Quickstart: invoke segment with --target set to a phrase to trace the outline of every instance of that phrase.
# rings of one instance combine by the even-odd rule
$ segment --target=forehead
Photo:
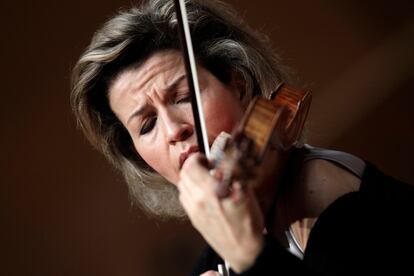
[[[159,73],[159,70],[163,72],[170,69],[170,68],[175,70],[179,67],[183,66],[182,54],[176,50],[165,50],[156,52],[150,56],[142,63],[138,67],[132,68],[138,70],[142,77],[144,77],[143,81],[146,81],[145,77],[151,77],[155,74]]]
[[[175,50],[164,50],[153,54],[142,63],[136,66],[128,68],[118,74],[111,82],[109,86],[109,93],[108,97],[111,108],[118,117],[125,117],[120,113],[128,112],[138,104],[139,104],[145,95],[155,88],[158,90],[162,90],[169,86],[178,76],[184,74],[184,68],[181,53]]]
[[[143,89],[145,85],[151,83],[150,80],[158,76],[162,73],[162,77],[167,77],[173,73],[176,73],[183,65],[181,53],[175,50],[165,50],[154,53],[143,62],[138,65],[130,67],[120,72],[111,82],[109,87],[109,91],[117,91],[132,88],[139,89]]]

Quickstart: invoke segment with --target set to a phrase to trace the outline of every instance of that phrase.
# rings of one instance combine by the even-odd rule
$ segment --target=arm
[[[264,226],[263,215],[259,207],[253,189],[248,187],[242,190],[236,182],[228,198],[221,199],[215,194],[216,187],[219,183],[209,172],[204,164],[207,160],[200,154],[194,154],[187,160],[182,169],[178,186],[180,193],[180,199],[193,225],[221,258],[225,259],[233,270],[241,275],[262,275],[269,272],[280,273],[284,271],[295,272],[311,272],[302,261],[288,252],[273,237],[263,235]],[[202,271],[216,268],[217,263],[204,262]],[[218,258],[206,258],[216,262]]]

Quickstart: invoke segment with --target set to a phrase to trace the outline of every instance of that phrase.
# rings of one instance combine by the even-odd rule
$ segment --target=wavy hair
[[[132,140],[125,128],[111,110],[108,99],[108,88],[111,82],[120,72],[133,66],[138,66],[155,52],[167,49],[179,49],[176,18],[173,0],[148,0],[139,5],[120,11],[103,25],[94,35],[89,45],[77,62],[73,70],[72,79],[71,105],[79,126],[92,145],[99,151],[117,168],[121,171],[126,180],[133,202],[150,214],[160,217],[184,217],[185,213],[178,199],[178,192],[175,186],[169,183],[149,166],[134,149]],[[268,97],[274,88],[288,77],[285,70],[270,47],[267,39],[247,26],[226,3],[214,0],[205,1],[203,0],[186,1],[188,16],[196,58],[198,62],[224,83],[230,82],[230,72],[237,72],[244,78],[246,85],[244,101],[248,101],[255,94],[261,94]]]

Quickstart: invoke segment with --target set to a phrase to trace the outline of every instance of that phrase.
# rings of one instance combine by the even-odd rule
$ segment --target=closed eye
[[[152,117],[151,117],[144,122],[140,130],[140,135],[144,135],[152,131],[156,123],[158,117],[154,116]]]
[[[184,95],[177,99],[175,103],[177,104],[186,103],[190,102],[191,99],[189,94],[185,94],[187,95]]]

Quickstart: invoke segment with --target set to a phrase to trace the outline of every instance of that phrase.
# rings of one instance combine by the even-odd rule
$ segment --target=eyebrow
[[[145,104],[141,107],[140,107],[130,115],[127,121],[126,125],[128,125],[130,121],[134,118],[142,115],[148,109],[148,105],[146,104]],[[167,92],[167,93],[174,89],[178,84],[181,81],[186,78],[186,74],[182,74],[177,78],[163,90]]]
[[[130,117],[128,119],[126,125],[128,125],[131,120],[136,117],[140,116],[144,113],[148,106],[146,105],[143,106],[139,108],[139,109],[132,113]]]

